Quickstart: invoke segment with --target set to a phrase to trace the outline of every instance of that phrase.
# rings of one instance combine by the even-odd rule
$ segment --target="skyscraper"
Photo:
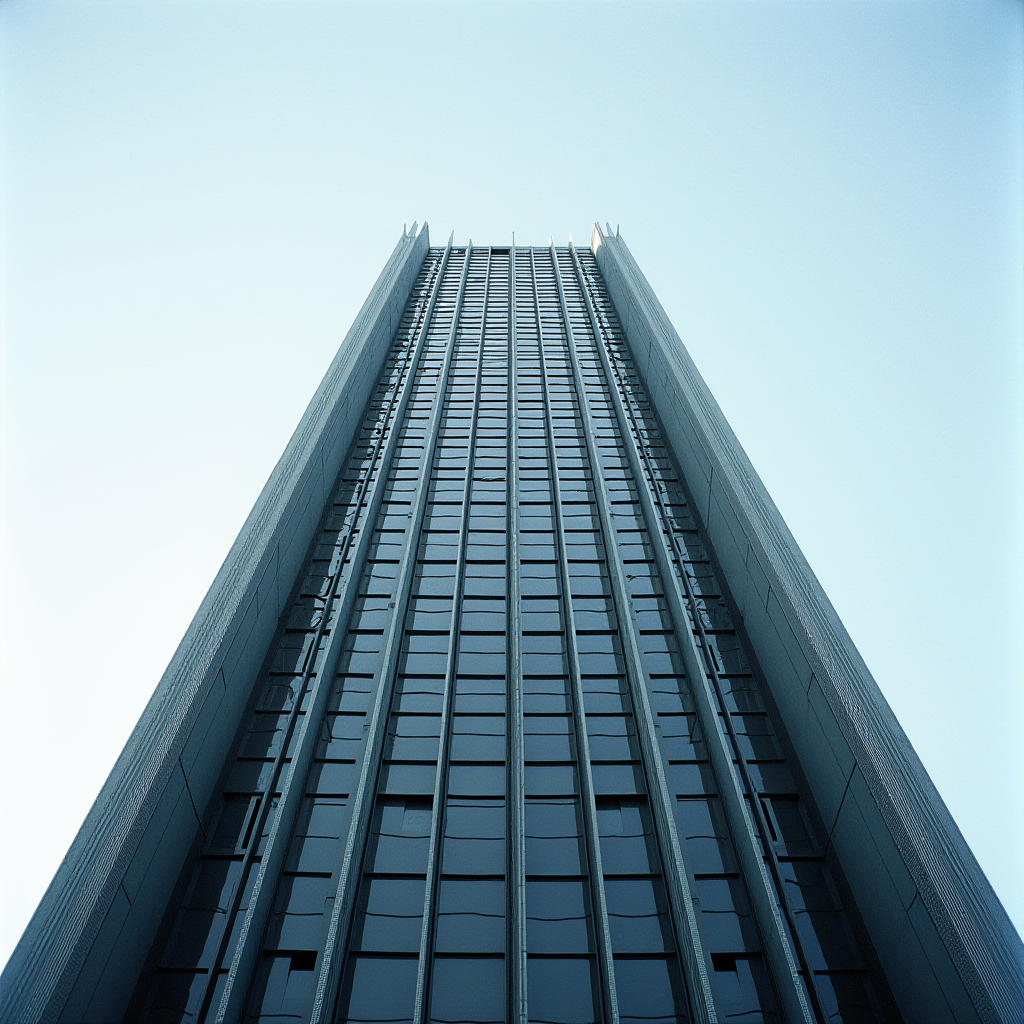
[[[745,1022],[1018,1022],[1024,1018],[1024,956],[1019,938],[622,239],[595,226],[591,248],[430,247],[426,229],[403,235],[257,503],[3,976],[2,1021],[411,1024]]]

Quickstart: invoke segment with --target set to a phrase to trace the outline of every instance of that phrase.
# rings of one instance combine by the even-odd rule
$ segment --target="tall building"
[[[622,239],[595,226],[592,247],[432,246],[416,227],[397,244],[3,975],[3,1022],[349,1024],[892,1022],[932,1024],[1024,1021],[1024,954],[1013,927]]]

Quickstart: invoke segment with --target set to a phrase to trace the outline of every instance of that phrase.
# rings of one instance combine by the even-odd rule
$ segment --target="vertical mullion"
[[[305,660],[302,680],[255,827],[252,835],[262,835],[275,791],[280,792],[274,820],[260,856],[260,865],[232,953],[227,979],[212,1020],[218,1023],[239,1015],[275,893],[277,879],[286,855],[295,816],[302,799],[305,778],[319,735],[320,720],[330,694],[334,667],[346,632],[346,622],[358,587],[352,580],[358,580],[372,540],[372,520],[381,503],[388,470],[397,442],[401,419],[407,405],[450,252],[450,245],[442,257],[429,296],[418,336],[410,346],[405,378],[392,394],[382,430],[354,501],[355,517],[336,558],[338,567],[327,595],[323,616]],[[253,841],[248,848],[238,886],[235,891],[219,953],[210,970],[201,1015],[209,1010],[232,931],[230,925],[239,907],[248,873],[261,844]],[[345,559],[350,552],[359,514],[372,482],[373,490],[346,579],[342,582]],[[318,670],[317,666],[319,651],[335,600],[339,602]],[[311,690],[306,713],[300,714],[307,688]],[[277,789],[283,771],[284,783]],[[297,730],[295,744],[290,741]],[[309,685],[315,669],[315,680]]]
[[[426,873],[423,920],[421,934],[413,1024],[423,1024],[429,992],[434,925],[437,913],[437,897],[440,869],[440,848],[445,818],[443,805],[446,799],[451,742],[451,727],[456,681],[456,664],[458,653],[469,524],[469,515],[482,378],[487,305],[492,256],[489,248],[483,290],[480,335],[477,354],[477,366],[467,456],[467,466],[462,498],[462,516],[457,557],[452,616],[450,628],[440,730],[440,741],[433,797],[431,826]],[[458,310],[449,344],[453,350],[456,342],[458,323]],[[445,391],[437,399],[442,408],[445,404]]]
[[[575,385],[586,427],[586,444],[594,478],[613,596],[626,665],[635,721],[641,719],[637,730],[645,776],[657,825],[662,871],[667,877],[676,941],[680,958],[687,962],[687,984],[694,1021],[711,1023],[717,1020],[702,944],[699,934],[663,765],[659,750],[649,698],[650,679],[639,643],[634,613],[627,586],[616,530],[608,505],[610,495],[597,445],[597,435],[586,393],[586,387],[555,249],[553,245],[550,250],[562,312],[567,326],[567,338]],[[668,857],[663,850],[665,838],[668,842]],[[595,347],[600,344],[595,330]],[[606,379],[609,390],[613,390],[610,380]]]
[[[508,882],[511,912],[511,924],[509,940],[510,984],[510,1019],[513,1024],[527,1024],[525,837],[525,773],[521,653],[522,639],[521,594],[519,548],[518,382],[518,366],[516,320],[515,242],[513,237],[509,258],[509,318],[507,408],[508,455],[507,512],[508,603],[507,614],[507,650],[509,797],[508,820],[509,826],[509,873]]]
[[[349,881],[359,873],[374,803],[372,798],[379,770],[388,717],[385,709],[389,707],[399,660],[410,592],[416,565],[416,555],[444,401],[438,401],[433,409],[424,440],[424,453],[406,534],[393,611],[385,641],[375,702],[370,715],[365,754],[353,804],[351,822],[320,968],[310,1024],[323,1024],[330,1016],[337,997],[345,953],[345,943],[358,885]],[[466,250],[445,354],[438,381],[438,392],[442,397],[446,389],[453,352],[453,342],[463,301],[472,251],[471,243]],[[401,429],[401,423],[396,423],[396,435]]]
[[[601,983],[604,1020],[609,1024],[618,1024],[618,1012],[607,905],[605,893],[594,787],[584,709],[584,700],[576,639],[576,629],[571,594],[571,579],[568,567],[556,446],[548,386],[543,324],[537,281],[535,254],[532,248],[530,254],[534,302],[537,324],[541,390],[543,396],[546,437],[550,460],[553,522],[561,588],[567,653],[572,692],[573,715],[576,734],[577,770],[580,781],[581,797]],[[565,327],[568,335],[569,326],[567,321]]]
[[[799,941],[792,912],[786,903],[774,853],[744,758],[737,742],[713,660],[707,657],[706,640],[693,591],[682,564],[685,553],[675,550],[680,542],[670,527],[671,520],[658,487],[632,411],[615,384],[610,391],[623,434],[628,436],[627,457],[638,483],[638,489],[648,522],[661,524],[651,535],[687,669],[693,680],[692,693],[720,789],[764,945],[786,1019],[810,1023],[823,1020],[813,976]],[[610,381],[620,380],[608,352],[589,291],[590,283],[573,253],[589,315],[598,341],[597,350]],[[804,971],[806,987],[802,984],[797,962]],[[694,636],[695,629],[701,638],[700,648]]]

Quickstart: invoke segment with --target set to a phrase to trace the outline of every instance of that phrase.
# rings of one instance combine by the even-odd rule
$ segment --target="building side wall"
[[[904,1018],[910,1023],[1024,1020],[1024,948],[1005,912],[827,598],[649,286],[622,240],[595,227],[593,247],[633,356],[687,480],[837,854]]]
[[[280,617],[327,500],[359,425],[429,244],[427,228],[414,229],[398,243],[264,489],[0,979],[0,1021],[23,1024],[107,1022],[120,1020],[197,830]]]

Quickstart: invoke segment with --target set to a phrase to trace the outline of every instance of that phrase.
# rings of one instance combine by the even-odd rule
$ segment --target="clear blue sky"
[[[1022,448],[1022,6],[1019,2],[575,3],[37,2],[5,0],[0,6],[3,41],[5,558],[2,865],[5,899],[0,962],[14,945],[404,223],[428,219],[435,239],[541,242],[587,241],[594,217],[620,227],[1017,925],[1024,928],[1024,778]]]

